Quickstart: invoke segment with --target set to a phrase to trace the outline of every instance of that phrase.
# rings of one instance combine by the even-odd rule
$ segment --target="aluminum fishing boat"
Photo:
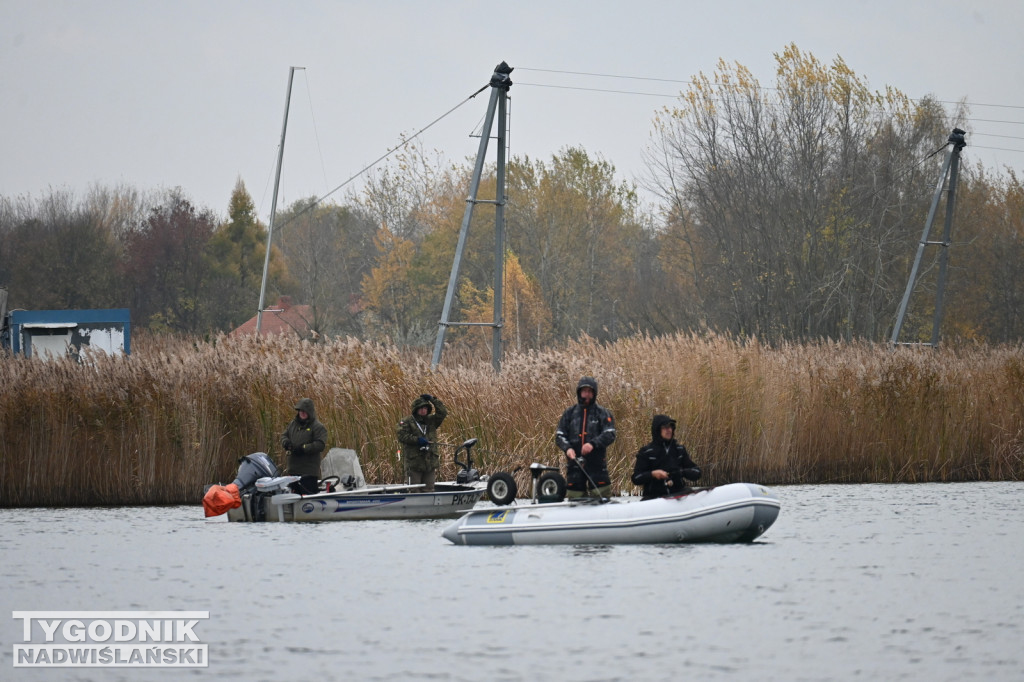
[[[322,462],[319,493],[302,495],[294,492],[288,486],[298,480],[298,476],[280,476],[276,466],[265,453],[255,453],[241,458],[238,476],[229,486],[209,486],[203,502],[207,517],[226,513],[229,521],[323,521],[397,519],[454,518],[474,507],[494,483],[472,466],[471,449],[478,440],[469,439],[457,447],[455,461],[460,467],[455,481],[438,482],[430,492],[421,484],[366,484],[355,450],[332,448]],[[458,450],[465,450],[465,463],[458,460]],[[505,480],[499,471],[494,479]]]
[[[465,485],[453,483],[437,483],[431,492],[423,491],[424,485],[384,485],[306,495],[291,493],[286,486],[298,477],[285,476],[269,479],[254,492],[242,494],[242,505],[227,512],[229,521],[327,521],[395,519],[452,518],[472,508],[486,492],[486,482],[479,481]]]
[[[703,542],[727,543],[750,542],[762,535],[776,521],[780,508],[780,502],[768,488],[751,483],[734,483],[695,491],[685,495],[638,501],[583,499],[557,503],[481,508],[469,511],[443,531],[443,536],[453,543],[468,545],[692,543]]]

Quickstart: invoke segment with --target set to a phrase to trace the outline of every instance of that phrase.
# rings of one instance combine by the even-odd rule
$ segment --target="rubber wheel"
[[[549,471],[541,475],[538,480],[537,490],[538,502],[543,503],[560,502],[565,499],[566,491],[566,482],[563,476],[559,472]]]
[[[517,490],[517,485],[513,477],[508,472],[496,472],[489,477],[487,487],[487,493],[490,500],[495,504],[499,506],[504,506],[509,504],[516,498]]]

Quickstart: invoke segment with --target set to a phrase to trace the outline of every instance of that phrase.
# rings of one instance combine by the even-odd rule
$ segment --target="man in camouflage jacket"
[[[439,458],[436,446],[437,429],[447,416],[447,409],[441,400],[429,394],[422,394],[413,401],[410,416],[402,420],[398,425],[397,436],[401,446],[401,454],[409,484],[425,484],[425,491],[433,491]]]

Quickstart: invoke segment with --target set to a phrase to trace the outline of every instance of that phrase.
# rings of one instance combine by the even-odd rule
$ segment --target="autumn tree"
[[[614,166],[601,159],[591,159],[583,149],[566,149],[548,164],[513,159],[508,166],[505,252],[512,255],[508,276],[520,278],[510,292],[521,307],[505,312],[518,315],[523,325],[516,330],[516,341],[529,347],[583,334],[605,339],[626,332],[648,317],[648,293],[642,286],[643,257],[650,254],[653,232],[640,214],[634,188],[616,180]],[[434,339],[465,213],[467,189],[473,169],[469,165],[434,174],[431,188],[417,195],[424,199],[407,218],[418,227],[410,233],[419,238],[404,239],[389,229],[380,233],[381,259],[364,285],[367,303],[381,320],[389,320],[401,338],[411,341],[410,333],[426,346]],[[473,213],[463,250],[451,322],[468,321],[466,315],[477,317],[493,298],[495,235],[493,201],[496,197],[495,168],[486,168],[478,190],[479,203]],[[453,325],[447,339],[452,342],[473,335],[473,331]],[[384,307],[383,293],[387,292],[391,301]]]
[[[143,191],[128,184],[121,184],[111,187],[96,185],[90,186],[82,202],[83,209],[93,216],[103,228],[118,243],[123,243],[128,235],[146,221],[152,208],[165,203],[169,196],[184,196],[183,189],[177,188],[167,191]]]
[[[680,97],[680,105],[663,110],[655,124],[655,141],[647,155],[651,188],[660,194],[671,218],[661,242],[677,260],[660,259],[665,268],[688,273],[674,283],[693,297],[683,307],[696,310],[708,326],[744,335],[755,334],[770,338],[881,337],[891,325],[913,248],[942,157],[929,155],[942,147],[950,128],[943,111],[930,100],[914,104],[895,89],[876,94],[838,58],[829,66],[791,45],[778,55],[776,87],[764,89],[745,67],[720,62],[713,76],[700,74]]]
[[[377,264],[363,277],[362,292],[370,319],[366,321],[368,332],[373,336],[384,336],[399,344],[423,345],[428,334],[428,322],[422,315],[416,291],[407,274],[416,255],[416,246],[411,240],[401,238],[391,232],[386,226],[381,226],[374,239],[378,254]]]
[[[374,225],[359,208],[319,203],[314,197],[296,202],[278,218],[277,241],[288,265],[288,272],[295,286],[286,293],[293,293],[298,301],[311,306],[313,313],[312,328],[324,334],[360,334],[361,289],[364,276],[368,274],[377,252],[374,243]]]
[[[435,338],[454,250],[455,237],[465,204],[465,188],[462,171],[445,168],[439,161],[430,159],[416,145],[411,145],[389,166],[371,180],[356,201],[359,212],[367,220],[376,222],[378,226],[374,240],[376,255],[373,268],[363,279],[363,301],[367,315],[366,330],[372,336],[384,335],[398,343],[426,346]],[[457,202],[459,206],[457,217],[454,206]]]
[[[119,245],[98,215],[91,212],[68,191],[55,191],[37,200],[25,196],[18,201],[4,200],[0,230],[0,284],[7,284],[9,291],[9,306],[36,309],[78,309],[122,307],[127,305],[126,296],[118,277]]]
[[[527,159],[511,164],[509,172],[508,245],[520,258],[524,270],[536,279],[546,307],[551,312],[554,338],[574,337],[583,334],[604,338],[648,317],[644,299],[648,294],[637,289],[639,260],[652,236],[640,215],[635,188],[616,180],[614,165],[602,159],[592,159],[583,148],[568,148],[552,158],[550,164],[532,163]]]
[[[431,227],[427,221],[437,197],[451,190],[452,169],[446,166],[439,153],[428,154],[419,144],[414,141],[404,145],[391,161],[372,175],[359,195],[353,197],[355,203],[361,208],[364,215],[379,227],[386,225],[389,231],[400,239],[406,239],[419,243],[430,231]]]
[[[1024,337],[1024,185],[1014,171],[1008,169],[1005,175],[996,175],[978,166],[964,167],[957,192],[956,209],[953,218],[949,259],[949,274],[945,300],[942,333],[944,338],[956,337],[978,341],[1013,343]]]
[[[177,191],[169,192],[163,204],[153,208],[148,218],[135,229],[124,234],[125,258],[123,269],[131,294],[132,314],[137,323],[157,331],[195,333],[209,330],[213,321],[212,306],[217,297],[209,293],[210,267],[203,253],[217,226],[217,220],[211,212],[198,210]]]
[[[519,351],[544,347],[553,341],[553,327],[551,314],[546,305],[536,281],[525,273],[514,253],[506,251],[503,267],[502,328],[503,348]],[[467,322],[488,324],[494,322],[494,289],[492,284],[480,289],[464,278],[459,294],[462,304],[461,319]],[[465,329],[461,343],[478,352],[490,352],[493,332],[492,327],[474,327]]]
[[[205,257],[210,268],[212,292],[217,302],[217,326],[222,329],[234,328],[252,317],[257,311],[262,283],[267,230],[258,220],[254,204],[242,181],[239,179],[231,195],[227,221],[220,225],[206,245]],[[288,277],[282,256],[271,251],[271,256],[268,289],[281,289],[280,282]]]

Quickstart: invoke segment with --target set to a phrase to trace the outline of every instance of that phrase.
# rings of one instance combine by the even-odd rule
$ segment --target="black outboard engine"
[[[256,452],[241,458],[238,474],[233,483],[238,487],[239,491],[244,491],[254,486],[257,479],[265,477],[276,477],[280,475],[277,467],[267,454],[262,452]]]
[[[478,442],[478,439],[473,438],[463,442],[459,449],[465,449],[466,453],[466,461],[462,462],[458,460],[458,448],[456,451],[455,462],[460,468],[456,475],[456,483],[461,484],[467,484],[476,481],[480,479],[479,470],[473,467],[471,452],[471,448]]]

